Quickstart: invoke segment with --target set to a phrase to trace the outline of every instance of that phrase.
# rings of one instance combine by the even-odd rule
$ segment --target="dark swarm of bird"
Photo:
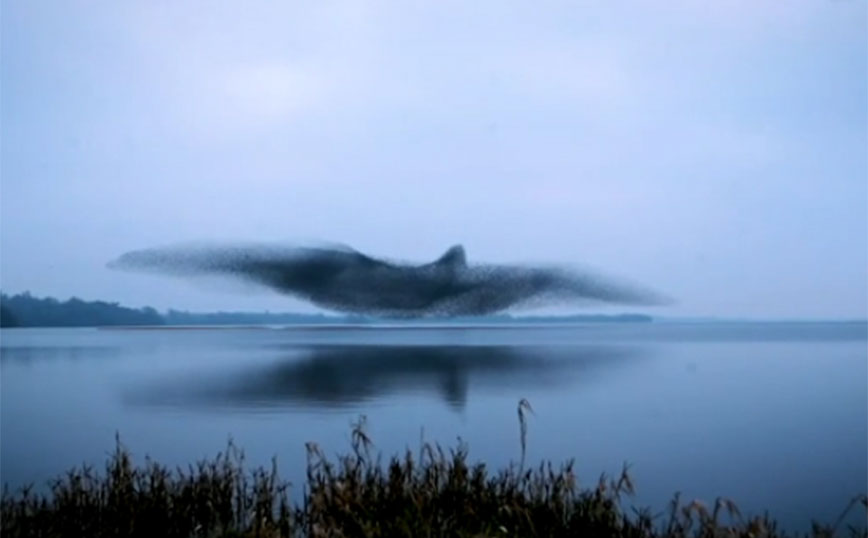
[[[515,307],[534,307],[554,304],[594,302],[640,305],[662,304],[666,299],[654,292],[595,274],[560,267],[490,264],[468,264],[464,248],[459,245],[451,247],[436,261],[420,264],[405,264],[374,258],[342,245],[305,247],[259,244],[193,244],[130,251],[109,264],[110,268],[152,272],[185,277],[226,276],[266,286],[278,292],[302,299],[329,310],[398,318],[469,316],[487,315]]]

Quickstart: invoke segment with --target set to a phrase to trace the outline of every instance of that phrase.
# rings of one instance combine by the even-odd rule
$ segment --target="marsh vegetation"
[[[520,462],[494,472],[483,463],[471,463],[465,443],[446,449],[437,444],[421,442],[419,449],[384,461],[368,436],[364,416],[352,425],[350,451],[337,459],[329,458],[315,443],[307,443],[306,483],[293,493],[293,485],[281,480],[275,459],[270,468],[247,468],[243,451],[231,444],[213,459],[175,470],[148,459],[138,466],[119,440],[102,473],[90,467],[75,468],[54,481],[46,494],[26,488],[13,493],[4,488],[2,500],[2,532],[6,537],[54,536],[127,537],[258,536],[262,537],[389,536],[581,536],[649,538],[660,537],[789,537],[769,515],[746,517],[732,500],[719,498],[708,504],[675,495],[666,511],[659,513],[634,508],[629,501],[635,490],[627,465],[617,476],[603,476],[588,486],[581,485],[571,461],[558,466],[545,462],[530,468],[524,466],[529,403],[522,399],[518,407],[521,453]],[[811,536],[868,536],[865,528],[846,523],[855,512],[868,508],[865,495],[855,497],[836,522],[815,524]]]

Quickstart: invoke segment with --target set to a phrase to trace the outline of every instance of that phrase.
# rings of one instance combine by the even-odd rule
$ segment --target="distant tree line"
[[[134,309],[121,306],[117,303],[98,301],[84,301],[74,297],[64,302],[53,298],[38,298],[26,293],[15,295],[0,294],[0,327],[69,327],[135,325],[164,325],[164,318],[154,309],[149,307]]]
[[[15,327],[19,326],[19,322],[17,321],[16,317],[12,315],[11,311],[4,305],[0,305],[0,327]]]
[[[279,313],[263,312],[259,313],[241,312],[198,313],[174,310],[170,310],[162,317],[167,325],[267,325],[300,324],[347,323],[364,323],[371,320],[358,316],[333,316],[322,314]]]
[[[171,310],[163,314],[150,307],[135,309],[121,306],[117,303],[100,301],[85,301],[74,297],[64,302],[53,298],[37,298],[27,292],[16,295],[0,294],[0,327],[80,327],[103,326],[184,325],[278,325],[301,324],[360,324],[382,322],[379,318],[354,315],[346,316],[335,316],[322,314],[278,313],[265,312],[259,313],[231,312],[199,313]],[[507,314],[489,316],[452,318],[423,318],[424,323],[458,324],[547,323],[626,322],[645,322],[653,320],[650,316],[639,314],[516,317]],[[392,324],[417,323],[421,320],[402,319],[385,321]]]

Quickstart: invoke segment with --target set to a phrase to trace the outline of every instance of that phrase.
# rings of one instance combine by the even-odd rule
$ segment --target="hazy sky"
[[[679,300],[658,314],[766,317],[865,317],[868,297],[868,75],[868,4],[863,0],[687,0],[557,2],[455,1],[68,1],[2,0],[2,281],[3,291],[114,300],[161,308],[306,310],[303,304],[265,291],[196,285],[163,277],[112,272],[104,264],[127,250],[190,240],[338,241],[375,255],[418,261],[432,260],[454,243],[464,243],[469,260],[576,263],[643,283]]]

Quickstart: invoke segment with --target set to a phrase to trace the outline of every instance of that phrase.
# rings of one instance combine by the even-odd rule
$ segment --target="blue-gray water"
[[[116,431],[138,459],[147,454],[162,462],[183,465],[221,451],[230,437],[245,450],[250,463],[267,463],[276,454],[283,476],[298,484],[302,479],[305,441],[315,441],[332,454],[348,448],[349,423],[364,413],[377,448],[388,454],[419,446],[420,438],[452,445],[458,436],[469,443],[472,457],[498,466],[518,459],[520,451],[516,403],[526,397],[536,411],[529,424],[528,460],[576,458],[580,481],[592,486],[601,472],[616,473],[629,461],[638,490],[636,503],[662,509],[674,492],[711,503],[718,496],[732,497],[747,514],[768,510],[790,529],[807,529],[812,516],[831,523],[854,494],[866,492],[868,436],[868,326],[864,323],[642,323],[638,324],[593,324],[564,327],[341,327],[183,330],[3,329],[0,365],[0,479],[14,488],[28,482],[40,485],[75,464],[101,464],[113,446]]]

